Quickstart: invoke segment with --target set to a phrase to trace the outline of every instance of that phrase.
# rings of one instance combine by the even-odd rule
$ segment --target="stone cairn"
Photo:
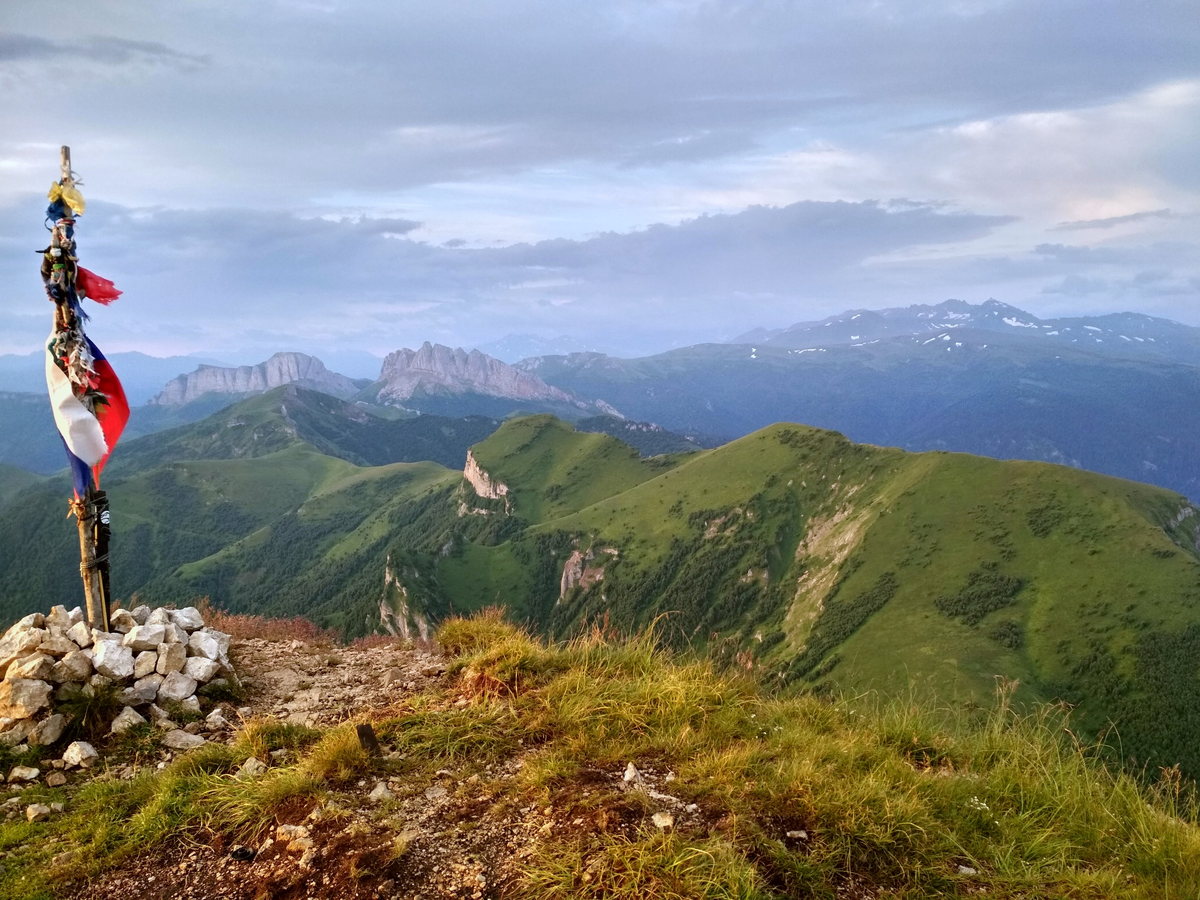
[[[56,605],[48,615],[33,613],[13,624],[0,640],[0,743],[50,747],[61,739],[69,722],[56,709],[56,704],[112,683],[123,687],[118,698],[123,708],[111,726],[115,734],[148,720],[138,710],[148,712],[151,721],[170,723],[164,705],[176,704],[179,709],[200,713],[200,704],[195,692],[199,687],[233,671],[228,658],[230,636],[206,627],[199,611],[193,607],[173,609],[141,607],[117,611],[110,617],[111,633],[88,628],[80,608],[70,610]],[[71,744],[63,755],[67,767],[88,767],[98,758],[95,749],[81,741]],[[181,750],[204,744],[204,738],[181,731],[168,733],[166,745]]]

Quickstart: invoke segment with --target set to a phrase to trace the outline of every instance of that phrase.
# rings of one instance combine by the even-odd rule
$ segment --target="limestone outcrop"
[[[347,377],[331,371],[317,358],[298,352],[281,352],[262,363],[253,366],[225,367],[202,365],[192,373],[181,375],[171,381],[150,403],[160,405],[182,405],[207,394],[220,394],[241,395],[262,393],[284,385],[293,384],[344,399],[351,397],[359,390],[359,385]]]
[[[401,405],[415,395],[461,394],[470,393],[508,399],[564,403],[586,410],[590,406],[561,390],[547,384],[535,375],[523,371],[477,350],[469,351],[426,342],[417,350],[405,348],[391,353],[385,358],[380,375],[383,385],[378,394],[379,402]]]

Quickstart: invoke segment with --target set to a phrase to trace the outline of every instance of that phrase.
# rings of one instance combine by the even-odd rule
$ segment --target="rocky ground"
[[[449,898],[476,900],[502,897],[540,837],[576,832],[630,828],[649,817],[647,802],[656,807],[655,824],[699,820],[700,811],[670,796],[670,774],[630,769],[593,773],[592,782],[545,805],[521,805],[511,784],[523,765],[522,754],[490,767],[466,764],[415,780],[388,774],[389,762],[399,756],[384,740],[382,759],[374,774],[317,797],[294,798],[277,811],[273,824],[243,845],[231,845],[224,836],[201,829],[157,846],[96,879],[67,886],[62,895],[73,900],[270,900],[276,898]],[[274,718],[316,727],[387,716],[418,692],[429,692],[446,707],[467,702],[446,689],[444,659],[433,650],[392,645],[360,649],[250,639],[234,641],[230,655],[246,687],[246,698],[218,709],[231,726],[223,729],[197,722],[193,730],[211,741],[233,741],[237,720]],[[129,761],[106,759],[90,771],[68,770],[69,779],[132,778],[140,766],[164,766],[181,751],[164,750],[158,758]],[[14,790],[9,817],[24,813],[19,790]],[[69,870],[71,859],[62,857],[55,865]]]

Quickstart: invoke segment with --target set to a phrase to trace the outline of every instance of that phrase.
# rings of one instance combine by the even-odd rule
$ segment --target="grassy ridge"
[[[492,614],[446,622],[438,637],[455,659],[442,685],[407,699],[373,725],[392,758],[367,758],[348,727],[319,731],[271,722],[250,722],[233,746],[213,745],[130,781],[105,780],[77,789],[30,788],[30,800],[66,800],[69,814],[39,824],[0,822],[0,893],[15,900],[45,900],[66,889],[70,878],[100,873],[167,840],[205,830],[254,846],[274,823],[275,813],[302,800],[335,817],[364,804],[366,785],[383,776],[403,782],[405,796],[417,797],[441,776],[453,776],[437,840],[496,824],[528,834],[530,845],[504,895],[531,900],[565,897],[653,900],[866,896],[927,897],[973,894],[1017,898],[1151,898],[1195,896],[1200,889],[1200,836],[1194,807],[1171,777],[1147,789],[1125,775],[1114,775],[1082,749],[1054,710],[1016,715],[1004,690],[989,710],[962,717],[915,703],[767,695],[746,678],[663,653],[650,637],[616,641],[595,632],[566,644],[547,646]],[[369,877],[395,879],[397,890],[421,891],[422,846],[390,800],[375,811],[374,832],[397,837],[393,856],[378,860]],[[278,747],[294,752],[258,779],[238,779],[233,772],[249,754],[265,759]],[[630,762],[646,775],[646,787],[626,787],[620,775]],[[52,857],[73,849],[79,854],[69,866],[50,867]],[[673,824],[653,820],[663,810],[673,811]]]

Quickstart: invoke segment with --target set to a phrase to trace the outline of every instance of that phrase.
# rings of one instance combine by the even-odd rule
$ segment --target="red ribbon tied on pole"
[[[84,267],[77,267],[75,286],[78,293],[97,303],[108,305],[118,298],[122,292],[116,288],[113,282],[97,275]]]

